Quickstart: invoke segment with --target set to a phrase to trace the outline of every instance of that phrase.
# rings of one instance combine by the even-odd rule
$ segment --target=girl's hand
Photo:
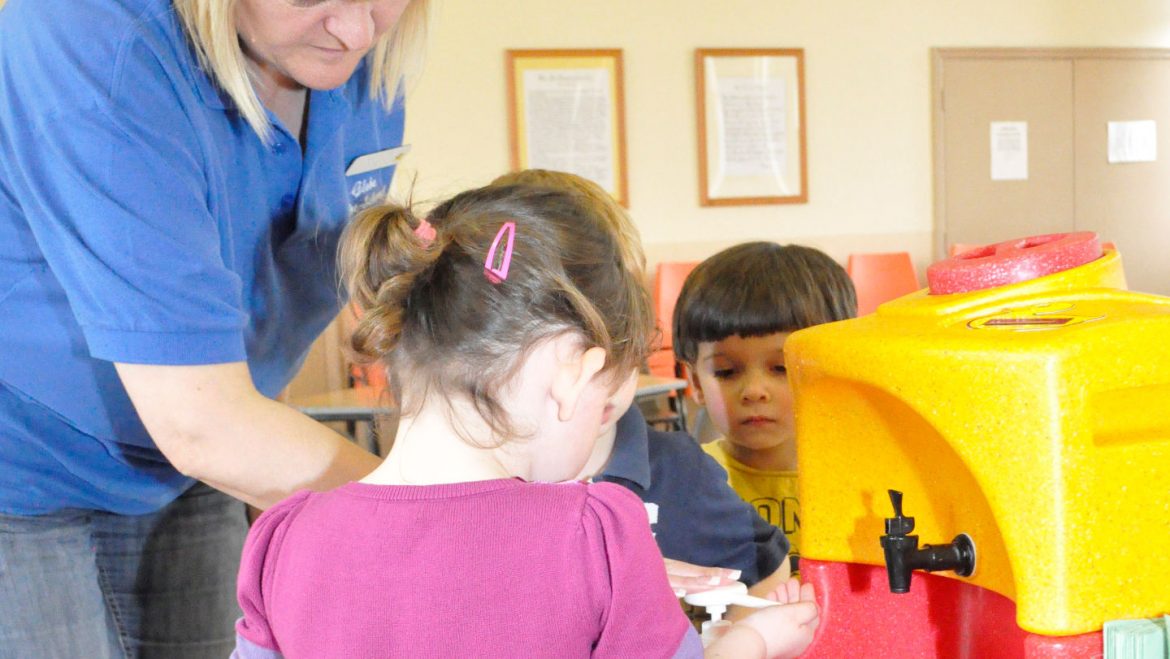
[[[741,571],[723,568],[699,566],[671,559],[663,558],[669,582],[676,595],[680,597],[688,593],[700,592],[718,587],[726,586],[736,582],[741,575]]]
[[[765,656],[771,659],[787,659],[797,657],[804,652],[812,641],[819,622],[819,613],[812,584],[801,584],[795,577],[767,594],[767,598],[782,604],[760,609],[738,622],[733,627],[748,626],[762,637],[766,649]]]

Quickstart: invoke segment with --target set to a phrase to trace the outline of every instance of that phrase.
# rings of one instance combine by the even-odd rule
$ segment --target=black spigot
[[[915,523],[914,518],[904,516],[902,510],[902,493],[895,490],[888,490],[895,517],[885,519],[885,535],[881,536],[881,545],[884,551],[890,589],[892,593],[906,593],[910,591],[911,572],[917,568],[930,572],[951,570],[960,576],[971,576],[975,568],[975,549],[973,541],[967,534],[959,534],[949,544],[918,547],[918,536],[909,534],[914,530]]]

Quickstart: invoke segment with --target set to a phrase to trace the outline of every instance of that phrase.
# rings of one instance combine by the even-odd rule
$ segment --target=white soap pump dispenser
[[[736,582],[727,586],[693,593],[686,594],[683,599],[687,604],[703,607],[710,618],[701,624],[701,636],[703,645],[706,646],[719,635],[716,630],[722,627],[729,626],[733,623],[722,618],[730,604],[754,608],[760,608],[779,604],[779,602],[749,595],[746,584],[740,582]]]

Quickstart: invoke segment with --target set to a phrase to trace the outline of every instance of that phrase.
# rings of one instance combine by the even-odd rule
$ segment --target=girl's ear
[[[565,355],[558,350],[560,361],[557,375],[550,390],[550,395],[558,406],[558,420],[565,422],[573,418],[582,395],[594,376],[603,369],[606,358],[606,351],[600,347],[592,347],[582,352],[579,351],[579,346],[573,345],[573,355]]]
[[[690,386],[691,398],[700,406],[705,406],[705,397],[702,390],[702,386],[695,372],[695,369],[689,364],[683,364],[683,369]]]

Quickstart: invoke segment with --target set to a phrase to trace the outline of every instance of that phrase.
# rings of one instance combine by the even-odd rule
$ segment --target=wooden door
[[[1131,290],[1170,295],[1170,59],[1107,58],[1078,60],[1075,65],[1076,149],[1076,229],[1097,231],[1104,240],[1115,242],[1122,259]],[[1150,162],[1109,163],[1107,150],[1109,122],[1154,121],[1157,136],[1156,161]]]
[[[934,50],[935,257],[945,258],[948,245],[989,243],[1027,235],[1091,229],[1119,247],[1130,289],[1170,296],[1170,116],[1170,49],[938,49]],[[1022,121],[1028,124],[1028,170],[1026,180],[992,180],[990,124],[997,121]],[[1156,159],[1150,162],[1109,163],[1108,152],[1109,122],[1153,121],[1157,131]]]
[[[1007,57],[994,51],[936,51],[935,68],[936,233],[935,258],[944,258],[951,243],[986,244],[1029,235],[1070,231],[1074,225],[1073,94],[1073,63],[1059,58]],[[991,174],[991,123],[1007,121],[1027,122],[1027,180],[993,180]]]

